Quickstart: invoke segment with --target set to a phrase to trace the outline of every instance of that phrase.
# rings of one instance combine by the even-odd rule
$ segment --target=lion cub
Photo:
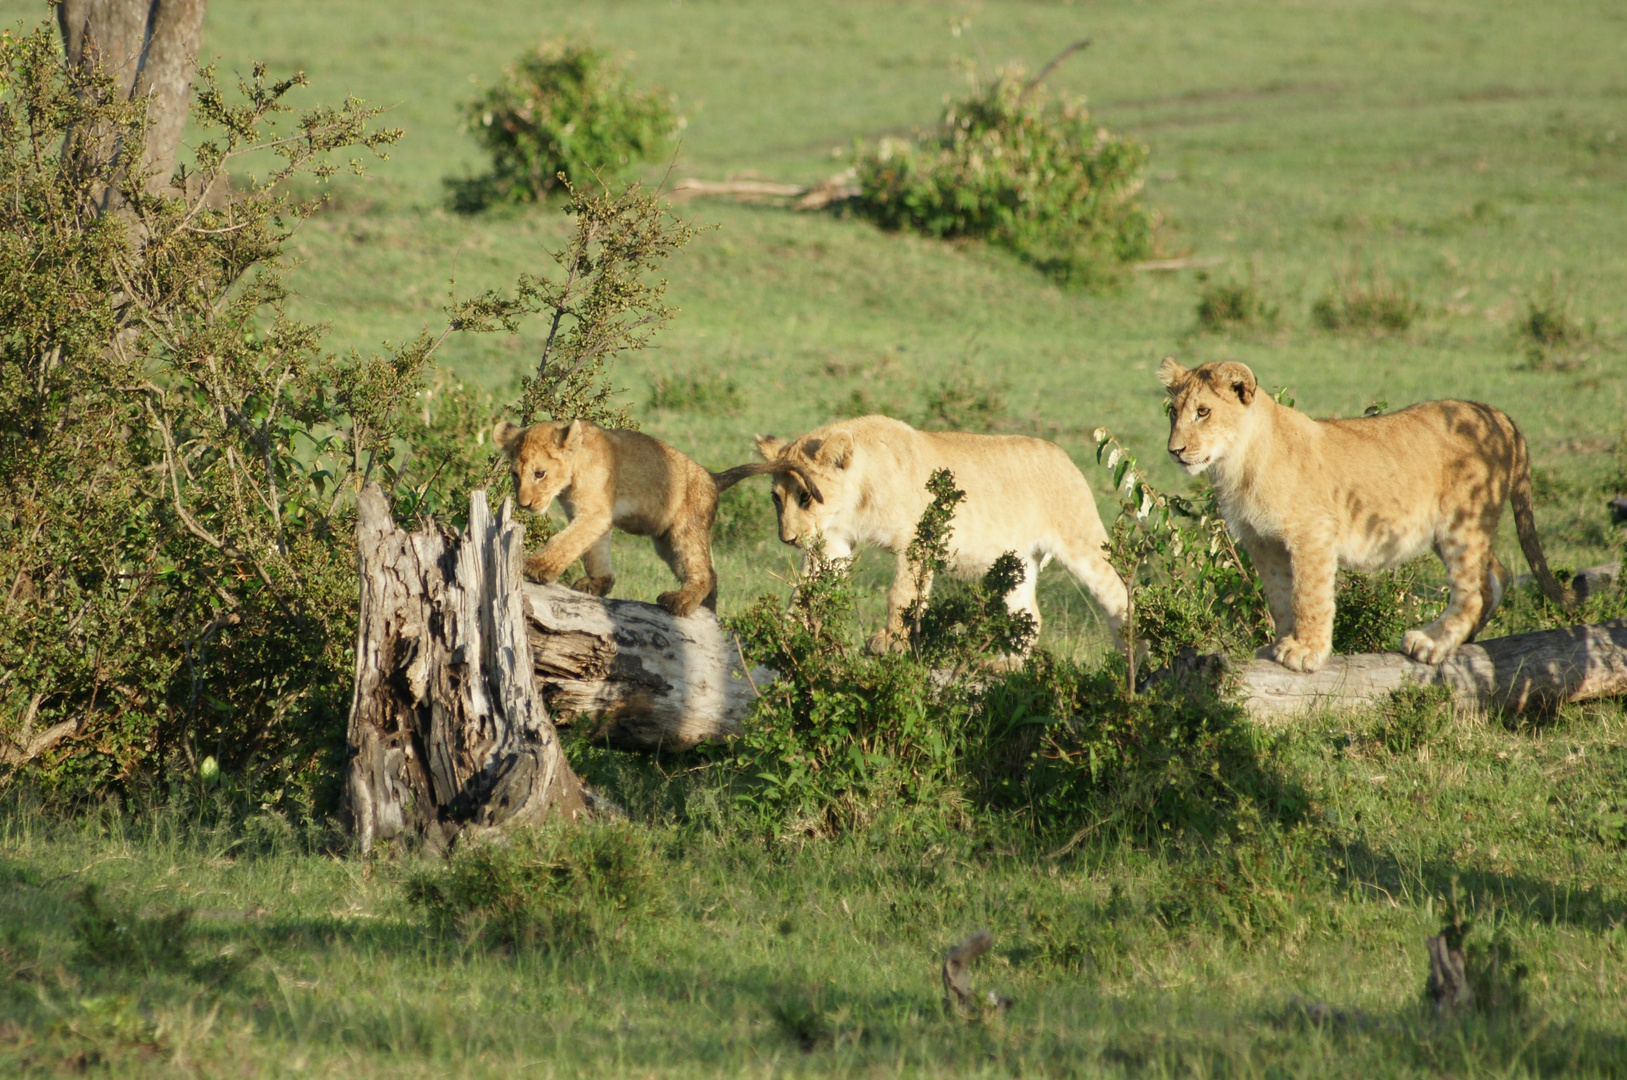
[[[702,606],[716,611],[716,576],[710,556],[710,539],[719,493],[748,476],[770,471],[760,462],[713,475],[690,458],[658,440],[638,432],[600,428],[590,421],[542,422],[523,428],[501,421],[493,428],[494,441],[511,462],[519,504],[542,513],[557,496],[571,522],[539,552],[526,557],[525,574],[544,583],[553,583],[580,557],[588,575],[573,587],[596,596],[608,596],[613,583],[610,528],[653,538],[657,552],[679,579],[680,589],[659,595],[656,603],[677,617],[686,617]]]
[[[1248,550],[1258,570],[1277,630],[1271,657],[1292,670],[1317,671],[1330,655],[1337,568],[1365,571],[1394,567],[1432,550],[1443,560],[1450,582],[1450,602],[1438,620],[1404,634],[1400,650],[1418,661],[1438,664],[1487,625],[1511,578],[1491,549],[1505,502],[1512,502],[1519,543],[1545,595],[1565,607],[1573,606],[1574,594],[1554,580],[1535,530],[1526,442],[1510,417],[1488,405],[1453,400],[1420,403],[1391,414],[1318,422],[1261,394],[1251,369],[1237,362],[1212,362],[1191,370],[1166,357],[1157,374],[1171,395],[1168,453],[1190,475],[1208,472],[1228,526]]]
[[[904,615],[918,593],[905,553],[919,519],[932,500],[925,486],[933,471],[948,468],[967,497],[952,518],[950,572],[963,579],[984,574],[1001,554],[1011,550],[1022,560],[1026,576],[1007,601],[1010,608],[1027,612],[1039,626],[1036,592],[1038,571],[1055,557],[1090,591],[1104,610],[1115,640],[1129,602],[1124,586],[1103,552],[1107,537],[1090,486],[1062,448],[1040,439],[1017,436],[923,432],[885,416],[869,416],[827,425],[791,441],[759,436],[755,445],[775,478],[773,494],[782,542],[795,545],[816,534],[822,536],[827,556],[848,557],[859,545],[875,545],[895,552],[898,570],[888,595],[886,627],[871,639],[870,648],[881,652],[901,642]]]

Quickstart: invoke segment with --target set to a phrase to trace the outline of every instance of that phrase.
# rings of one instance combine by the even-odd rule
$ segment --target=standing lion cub
[[[555,582],[576,559],[583,558],[587,576],[573,586],[591,595],[608,596],[613,583],[610,528],[653,538],[657,552],[679,579],[680,589],[659,595],[657,603],[676,617],[686,617],[702,606],[716,611],[716,577],[710,554],[710,539],[719,493],[746,477],[770,471],[764,463],[751,463],[714,475],[680,451],[639,432],[602,428],[587,421],[537,423],[525,428],[501,421],[493,429],[494,440],[513,465],[517,502],[534,512],[543,513],[557,496],[571,523],[525,562],[526,575],[547,583]]]
[[[1070,570],[1102,606],[1115,637],[1128,607],[1126,589],[1104,554],[1107,538],[1090,486],[1060,446],[1031,437],[922,432],[885,416],[869,416],[824,426],[790,442],[769,436],[756,439],[757,449],[775,476],[773,494],[782,542],[795,545],[814,535],[822,536],[827,556],[848,557],[860,545],[880,546],[897,554],[897,573],[888,595],[886,627],[871,639],[871,649],[886,650],[901,641],[905,613],[918,594],[906,553],[919,519],[932,500],[925,486],[934,470],[949,469],[966,496],[951,520],[949,571],[964,579],[981,575],[1005,552],[1014,552],[1023,563],[1024,579],[1006,602],[1041,622],[1035,596],[1038,571],[1054,557]]]
[[[1545,595],[1569,608],[1575,599],[1551,574],[1535,530],[1526,442],[1508,415],[1485,404],[1451,400],[1420,403],[1391,414],[1318,422],[1261,394],[1251,369],[1237,362],[1209,362],[1192,371],[1166,357],[1157,374],[1171,395],[1169,454],[1189,474],[1209,473],[1226,522],[1248,550],[1261,577],[1277,633],[1271,656],[1293,671],[1317,671],[1330,655],[1338,567],[1364,571],[1395,567],[1432,549],[1444,562],[1450,583],[1450,602],[1438,620],[1404,634],[1400,650],[1419,661],[1438,664],[1487,625],[1511,577],[1491,549],[1505,503],[1511,501],[1521,547]]]

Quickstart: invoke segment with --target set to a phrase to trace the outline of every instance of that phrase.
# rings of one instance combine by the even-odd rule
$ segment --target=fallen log
[[[774,673],[763,667],[747,670],[737,641],[704,609],[683,620],[650,603],[602,599],[559,586],[527,583],[522,587],[526,602],[527,629],[538,691],[557,724],[587,724],[589,738],[622,750],[677,751],[738,735],[760,688],[775,679]]]
[[[1392,691],[1411,684],[1446,686],[1461,705],[1513,713],[1550,710],[1560,704],[1627,694],[1627,620],[1532,632],[1463,645],[1441,665],[1424,664],[1397,653],[1361,654],[1331,657],[1321,671],[1308,674],[1291,671],[1271,660],[1253,659],[1239,673],[1237,694],[1251,718],[1278,718],[1316,708],[1362,707],[1384,700]]]
[[[431,524],[409,534],[395,524],[387,498],[376,484],[368,484],[358,499],[359,618],[354,693],[348,733],[345,810],[365,855],[377,841],[415,835],[433,848],[444,848],[462,832],[535,822],[559,813],[573,820],[586,809],[581,785],[565,758],[534,681],[520,589],[524,534],[507,501],[494,520],[482,490],[472,495],[468,526],[461,535]]]
[[[861,191],[854,169],[850,168],[813,185],[799,185],[764,180],[754,177],[743,177],[720,181],[685,179],[677,181],[667,193],[670,199],[680,202],[702,197],[725,197],[748,203],[783,203],[789,200],[793,209],[801,211],[820,210],[834,203],[857,197]]]

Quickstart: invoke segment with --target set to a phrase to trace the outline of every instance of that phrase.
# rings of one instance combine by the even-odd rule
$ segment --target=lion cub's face
[[[493,435],[498,446],[510,460],[513,471],[517,501],[521,506],[538,513],[545,512],[555,497],[572,483],[575,463],[581,447],[583,429],[580,420],[567,423],[538,423],[524,429],[502,421],[494,426]]]
[[[766,461],[784,460],[795,462],[798,470],[774,473],[772,497],[778,519],[780,539],[787,544],[800,545],[809,537],[825,534],[845,503],[845,495],[853,453],[852,437],[844,430],[825,437],[807,437],[793,444],[770,436],[755,439],[757,450]]]
[[[1211,362],[1194,369],[1187,369],[1171,358],[1164,358],[1157,375],[1168,390],[1171,431],[1167,446],[1169,454],[1189,475],[1197,475],[1225,456],[1240,430],[1248,422],[1257,394],[1257,383],[1249,368],[1237,362]]]

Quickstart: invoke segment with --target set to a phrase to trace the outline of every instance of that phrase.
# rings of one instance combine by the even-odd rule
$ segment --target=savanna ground
[[[457,107],[524,46],[545,35],[577,31],[626,54],[636,78],[671,90],[688,122],[671,175],[816,180],[847,165],[854,143],[930,124],[944,95],[962,90],[952,58],[1037,64],[1081,34],[1096,43],[1053,76],[1055,87],[1088,94],[1099,121],[1150,144],[1147,201],[1164,215],[1160,254],[1223,257],[1205,272],[1143,273],[1096,293],[1061,288],[999,251],[888,234],[843,216],[696,202],[684,214],[716,226],[675,257],[668,276],[681,314],[652,350],[616,368],[642,426],[716,468],[748,459],[753,432],[788,434],[861,410],[1040,434],[1069,449],[1114,510],[1089,434],[1106,424],[1173,490],[1186,483],[1163,463],[1158,358],[1241,360],[1316,416],[1453,395],[1499,404],[1525,428],[1540,472],[1538,520],[1551,562],[1576,568],[1617,556],[1604,505],[1624,466],[1627,261],[1627,12],[1612,4],[1467,3],[506,4],[217,3],[204,42],[225,68],[305,69],[315,98],[385,102],[408,137],[369,181],[336,182],[333,204],[297,235],[299,314],[329,320],[335,350],[406,339],[435,317],[447,285],[503,287],[567,232],[551,209],[460,216],[446,209],[443,179],[480,168]],[[270,815],[218,829],[208,799],[50,815],[15,799],[3,819],[0,1062],[20,1073],[418,1075],[923,1074],[927,1075],[1627,1075],[1627,716],[1609,702],[1526,725],[1447,715],[1404,729],[1383,715],[1311,717],[1255,739],[1307,812],[1318,839],[1243,845],[1226,888],[1200,888],[1180,846],[1085,838],[1064,853],[1008,841],[1000,823],[944,834],[883,816],[856,836],[787,847],[741,838],[713,791],[686,778],[687,762],[631,762],[576,747],[584,772],[627,808],[663,887],[653,915],[575,949],[495,946],[477,933],[431,933],[402,890],[413,858],[366,865]],[[1453,884],[1524,966],[1525,1009],[1438,1023],[1421,1004],[1425,955]],[[726,614],[794,574],[759,485],[730,503],[718,569]],[[1016,1001],[1008,1014],[971,1025],[943,1013],[935,967],[946,946],[987,924],[997,943],[973,977]],[[1317,299],[1375,274],[1407,291],[1419,315],[1402,330],[1328,330],[1312,314]],[[1073,581],[1055,568],[1042,577],[1043,646],[1073,656],[1102,649],[1099,621]],[[502,398],[526,366],[535,333],[514,345],[452,340],[442,370]],[[647,598],[670,586],[646,541],[617,537],[618,595]],[[1533,303],[1568,305],[1582,337],[1533,354],[1517,329]],[[1253,318],[1207,326],[1195,312],[1214,285],[1251,285]],[[82,894],[97,885],[119,930],[99,938]],[[869,559],[859,580],[881,587],[891,560]],[[35,21],[40,8],[6,2],[6,19]],[[1509,524],[1499,554],[1523,569]],[[193,908],[185,929],[161,917]]]

